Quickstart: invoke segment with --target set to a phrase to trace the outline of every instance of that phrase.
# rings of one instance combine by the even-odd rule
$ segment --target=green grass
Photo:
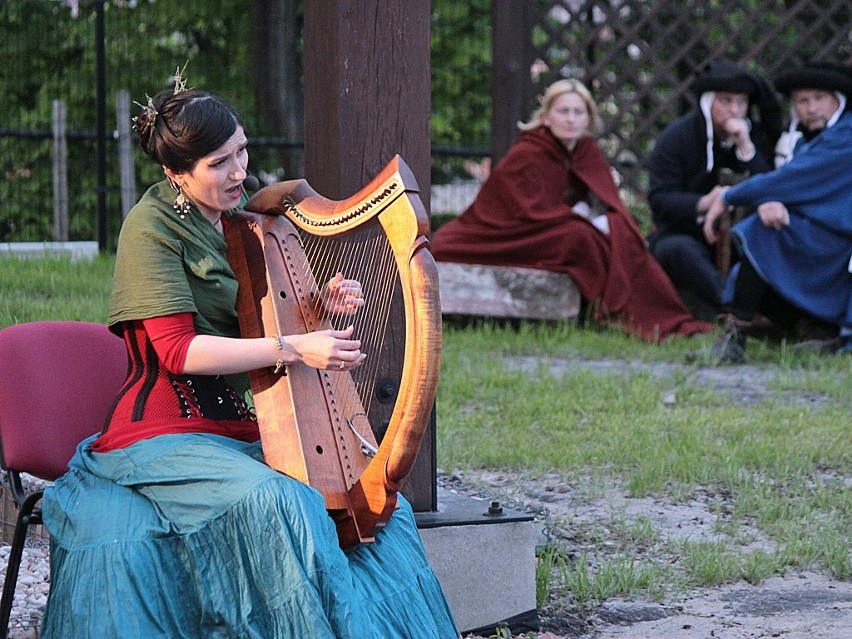
[[[638,561],[632,556],[611,556],[598,563],[593,570],[590,565],[588,554],[583,554],[575,563],[567,562],[559,567],[563,580],[577,603],[584,604],[593,601],[601,601],[614,597],[631,595],[637,592],[645,592],[653,599],[660,599],[663,593],[659,586],[664,568],[648,562]]]
[[[590,341],[583,334],[565,335],[563,343],[537,343],[528,335],[528,353],[519,352],[518,336],[501,334],[492,346],[454,343],[456,336],[450,331],[445,337],[445,352],[438,397],[439,461],[444,469],[505,467],[543,472],[549,468],[572,472],[603,468],[624,478],[635,495],[661,490],[669,481],[697,483],[721,480],[731,484],[745,471],[802,472],[818,461],[830,467],[849,468],[850,446],[837,445],[849,416],[849,403],[843,402],[844,388],[852,388],[852,373],[845,358],[825,362],[826,370],[808,382],[808,390],[837,398],[839,402],[812,409],[774,403],[745,408],[720,401],[711,389],[679,388],[675,407],[660,400],[669,389],[683,381],[681,371],[658,379],[646,371],[626,372],[621,366],[600,374],[572,365],[569,361],[607,356],[573,344]],[[559,375],[542,365],[525,374],[507,365],[505,356],[525,354],[569,360]],[[640,344],[643,351],[615,352],[617,358],[655,360],[666,350],[673,360],[683,361],[678,345],[656,347]],[[621,336],[611,335],[612,343],[621,344]]]
[[[101,322],[106,322],[114,260],[114,256],[103,256],[90,260],[74,261],[56,258],[47,259],[0,257],[0,328],[10,325],[32,321],[56,319]]]
[[[638,561],[633,557],[625,555],[616,555],[608,557],[593,567],[588,552],[573,561],[556,544],[547,544],[539,554],[536,573],[537,606],[541,607],[550,599],[557,596],[568,597],[577,605],[581,606],[619,596],[628,596],[639,592],[646,593],[649,598],[660,601],[665,594],[660,585],[665,579],[666,568],[649,562]]]
[[[583,550],[569,553],[568,543],[556,538],[540,554],[536,582],[539,603],[567,597],[578,606],[616,596],[638,595],[658,600],[673,589],[710,586],[742,580],[754,583],[789,569],[817,568],[838,579],[852,580],[852,437],[850,433],[852,357],[801,355],[781,344],[751,340],[747,348],[750,361],[778,372],[772,388],[780,392],[806,392],[825,399],[811,404],[786,402],[777,397],[748,406],[725,400],[693,382],[687,356],[714,338],[676,339],[654,346],[610,330],[569,325],[505,327],[489,323],[473,327],[445,326],[442,368],[437,400],[437,450],[439,467],[448,472],[484,469],[515,471],[532,478],[556,473],[589,492],[575,495],[581,504],[600,497],[614,483],[632,496],[660,496],[674,503],[702,491],[719,497],[718,540],[666,542],[650,518],[558,523]],[[0,326],[49,318],[106,322],[113,259],[107,256],[88,261],[0,258]],[[640,362],[642,366],[610,365],[593,371],[579,361]]]

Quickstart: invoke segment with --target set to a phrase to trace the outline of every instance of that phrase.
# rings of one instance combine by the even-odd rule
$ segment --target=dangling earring
[[[188,197],[183,192],[181,186],[176,183],[173,179],[169,177],[168,180],[171,187],[177,194],[174,202],[173,207],[182,219],[190,212],[191,203]]]

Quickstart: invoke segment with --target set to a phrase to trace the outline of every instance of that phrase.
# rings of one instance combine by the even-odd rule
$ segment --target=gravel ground
[[[852,635],[852,583],[834,581],[821,574],[807,572],[773,577],[756,587],[742,583],[686,593],[662,604],[643,601],[610,600],[602,606],[580,610],[566,601],[551,601],[541,612],[542,632],[539,639],[747,639],[770,638],[797,639],[849,639]],[[496,473],[477,476],[477,482],[493,485],[493,493],[509,500],[522,499],[526,508],[540,516],[545,512],[552,518],[568,512],[581,518],[606,520],[615,511],[652,517],[656,525],[673,538],[700,538],[711,534],[714,515],[706,503],[696,500],[681,504],[672,504],[660,499],[627,499],[613,494],[577,510],[568,491],[560,491],[553,477],[549,482]],[[47,580],[49,567],[46,541],[38,541],[25,549],[10,626],[9,639],[36,639],[49,587]],[[0,561],[5,568],[9,547],[1,546]],[[512,492],[504,491],[511,484]]]
[[[552,598],[540,611],[541,633],[521,633],[513,636],[549,639],[852,639],[852,583],[836,581],[816,572],[801,572],[774,576],[755,586],[742,582],[715,588],[707,588],[674,595],[662,603],[642,600],[611,599],[598,606],[578,607],[568,599]],[[577,496],[584,492],[581,487],[563,484],[557,476],[531,477],[502,472],[478,471],[465,473],[464,479],[458,477],[442,478],[445,486],[460,493],[499,499],[503,504],[528,511],[576,555],[586,549],[563,522],[570,522],[571,528],[593,523],[603,527],[614,518],[624,517],[628,523],[642,517],[652,521],[660,543],[687,539],[711,541],[718,538],[714,528],[723,496],[699,491],[689,499],[677,502],[664,497],[630,498],[616,485],[606,487],[599,498],[587,500]],[[760,533],[741,529],[740,533],[752,534],[760,544]],[[470,634],[467,639],[483,639]],[[852,489],[852,477],[847,482]]]
[[[49,590],[49,572],[48,541],[34,538],[24,550],[10,621],[9,639],[36,639]],[[0,562],[2,569],[0,576],[5,579],[6,566],[10,549],[9,545],[1,545],[0,550]]]

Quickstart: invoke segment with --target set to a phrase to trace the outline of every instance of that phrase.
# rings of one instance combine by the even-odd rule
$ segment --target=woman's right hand
[[[355,326],[351,325],[342,330],[329,329],[296,335],[289,335],[281,339],[285,346],[289,346],[300,361],[306,365],[317,369],[340,370],[350,371],[359,366],[367,356],[360,351],[361,341],[350,339],[354,331]]]

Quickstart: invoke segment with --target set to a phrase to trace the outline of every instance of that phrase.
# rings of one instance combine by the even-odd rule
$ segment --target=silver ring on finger
[[[342,371],[343,367],[344,369],[345,363],[342,359],[340,362],[340,368]]]

